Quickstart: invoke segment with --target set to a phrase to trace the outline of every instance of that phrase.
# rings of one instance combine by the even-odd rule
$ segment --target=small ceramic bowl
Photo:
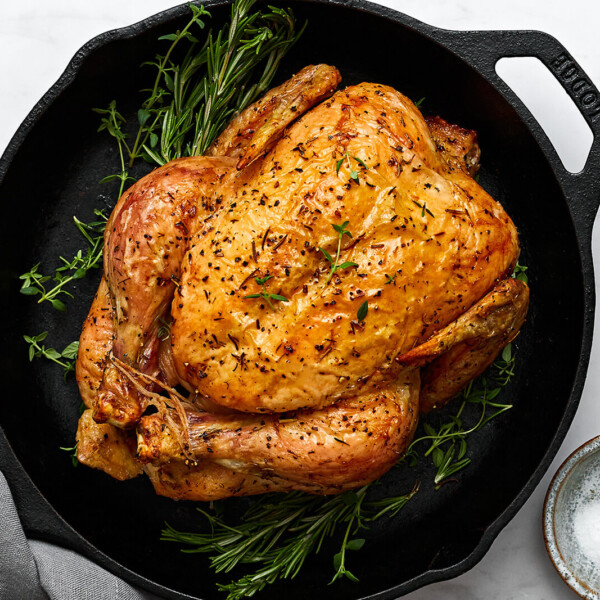
[[[547,550],[554,565],[561,577],[578,595],[587,600],[600,600],[600,435],[583,445],[568,457],[558,470],[549,487],[544,506],[544,534]]]

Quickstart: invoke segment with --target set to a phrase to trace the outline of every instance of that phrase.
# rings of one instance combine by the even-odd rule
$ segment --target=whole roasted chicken
[[[122,480],[146,471],[159,495],[200,500],[292,489],[330,495],[374,481],[395,463],[412,439],[419,413],[444,404],[490,364],[503,346],[517,335],[528,308],[528,286],[510,276],[519,254],[517,230],[506,212],[473,179],[480,156],[475,133],[435,118],[425,119],[413,102],[391,87],[366,82],[334,93],[341,79],[334,66],[309,66],[236,117],[204,156],[179,159],[158,168],[131,187],[120,199],[105,228],[104,275],[82,332],[76,376],[86,407],[77,434],[79,460]]]

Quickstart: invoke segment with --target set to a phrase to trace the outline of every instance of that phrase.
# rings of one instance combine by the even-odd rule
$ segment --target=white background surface
[[[4,0],[0,5],[0,152],[5,148],[18,126],[36,102],[60,75],[77,49],[92,37],[107,30],[127,25],[179,3],[175,0],[22,0],[15,2]],[[524,507],[499,536],[484,559],[469,572],[453,580],[432,585],[404,597],[410,600],[559,600],[576,598],[555,572],[545,552],[541,526],[541,518],[544,495],[552,475],[567,455],[585,441],[600,433],[600,335],[595,335],[588,377],[579,410],[565,441],[548,473]],[[493,2],[478,0],[382,0],[381,3],[433,25],[453,29],[540,29],[552,34],[562,42],[596,84],[600,86],[600,54],[597,40],[600,21],[600,3],[595,0],[571,0],[567,3],[550,0],[504,0]],[[544,122],[558,125],[559,137],[555,144],[561,152],[576,160],[585,138],[580,132],[561,127],[561,112],[553,99],[554,90],[541,86],[533,90],[538,111],[536,115]],[[600,242],[596,231],[593,246],[596,265],[600,264]]]

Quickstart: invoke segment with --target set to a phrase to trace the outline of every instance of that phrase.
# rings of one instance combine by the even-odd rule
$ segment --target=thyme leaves
[[[334,275],[338,270],[354,267],[358,267],[358,264],[350,261],[347,261],[340,264],[339,261],[341,250],[342,240],[345,235],[352,239],[352,234],[346,229],[349,224],[349,221],[345,221],[341,225],[335,224],[331,224],[338,235],[337,251],[335,259],[331,256],[332,255],[320,246],[319,249],[330,264],[330,271],[325,284],[325,288],[329,283]]]
[[[68,452],[71,460],[72,464],[73,467],[77,467],[77,466],[79,462],[77,456],[77,443],[75,443],[75,445],[71,447],[59,447],[59,449],[63,451]]]
[[[74,371],[77,354],[79,345],[78,341],[71,342],[60,352],[51,347],[46,347],[43,343],[48,336],[48,332],[43,332],[35,336],[24,335],[23,338],[29,345],[28,355],[30,363],[35,358],[43,357],[62,367],[64,371],[65,378],[69,373]]]
[[[244,296],[244,299],[252,299],[261,298],[268,303],[272,310],[275,310],[275,308],[271,301],[272,300],[283,302],[289,302],[289,299],[282,295],[269,293],[266,290],[266,282],[274,276],[271,275],[267,275],[263,278],[255,277],[256,283],[263,288],[263,292],[248,295]]]
[[[510,409],[512,405],[499,402],[496,398],[511,379],[514,374],[515,359],[512,349],[512,345],[508,344],[503,350],[500,357],[496,360],[490,373],[470,382],[454,401],[460,403],[456,412],[441,419],[437,427],[430,422],[423,425],[424,435],[413,440],[404,459],[414,463],[415,459],[414,453],[417,446],[428,445],[423,457],[431,456],[432,461],[437,470],[434,479],[437,490],[453,475],[467,466],[472,461],[466,456],[468,436],[478,431],[490,421]],[[480,414],[470,426],[466,426],[464,414],[468,406],[474,407]]]
[[[55,271],[54,275],[44,275],[39,271],[40,263],[35,264],[27,273],[22,274],[19,278],[22,282],[19,293],[30,296],[38,296],[38,304],[47,301],[57,310],[62,312],[66,311],[66,305],[60,297],[73,297],[72,293],[67,286],[74,281],[85,277],[90,270],[100,267],[102,256],[103,234],[107,219],[101,210],[96,209],[94,213],[98,220],[86,224],[74,216],[74,224],[89,244],[86,250],[78,250],[71,260],[60,256],[61,265]],[[54,285],[49,285],[50,281]]]
[[[527,284],[528,282],[528,278],[527,274],[528,266],[522,265],[517,261],[512,276],[513,277]]]
[[[368,301],[365,300],[360,306],[357,311],[357,318],[359,322],[364,321],[368,313]]]

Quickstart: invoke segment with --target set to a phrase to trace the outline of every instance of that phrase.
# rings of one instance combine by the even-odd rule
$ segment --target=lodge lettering
[[[561,81],[563,81],[572,92],[571,96],[579,103],[585,113],[594,121],[600,117],[600,94],[593,84],[586,78],[580,74],[580,70],[575,64],[572,58],[564,51],[551,62],[552,69]]]

